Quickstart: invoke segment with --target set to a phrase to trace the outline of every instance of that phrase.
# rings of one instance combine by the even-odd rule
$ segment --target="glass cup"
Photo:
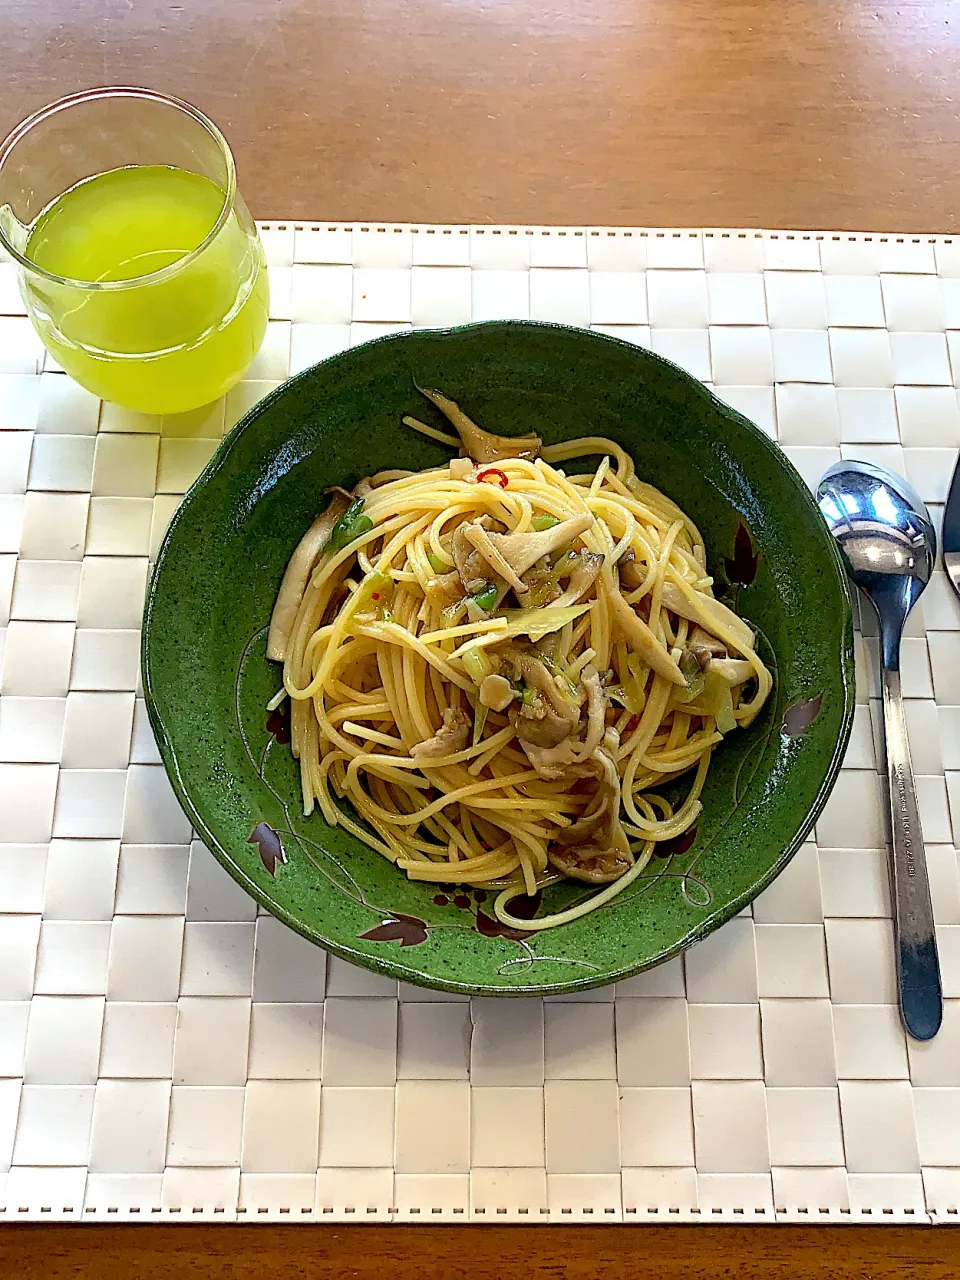
[[[234,159],[222,134],[201,112],[184,102],[147,89],[115,87],[84,91],[59,100],[26,119],[0,145],[0,244],[18,264],[21,293],[39,337],[63,369],[97,396],[148,414],[184,412],[216,400],[243,375],[261,344],[267,325],[269,295],[265,260],[255,225],[237,190]]]

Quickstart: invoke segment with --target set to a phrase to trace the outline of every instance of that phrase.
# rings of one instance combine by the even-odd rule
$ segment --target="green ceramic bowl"
[[[295,377],[260,402],[229,435],[174,517],[160,552],[145,608],[142,677],[150,717],[173,787],[196,830],[225,868],[250,894],[288,925],[341,957],[396,978],[456,992],[513,995],[571,992],[624,978],[675,955],[734,916],[781,872],[809,831],[833,784],[849,734],[854,700],[851,605],[839,556],[805,484],[768,437],[679,369],[643,349],[598,334],[552,325],[504,322],[387,337],[343,353]],[[264,711],[279,682],[278,668],[265,659],[265,634],[278,584],[289,556],[334,482],[348,486],[380,468],[437,466],[450,452],[400,425],[404,413],[431,414],[413,382],[442,388],[482,423],[506,434],[535,430],[549,442],[586,434],[609,435],[633,454],[638,472],[676,500],[701,526],[719,591],[758,631],[763,656],[775,673],[775,692],[751,729],[733,734],[715,753],[697,827],[655,859],[645,876],[609,906],[561,928],[521,936],[498,924],[485,894],[410,883],[390,863],[317,815],[304,819],[283,716]],[[580,898],[586,887],[558,884],[543,895],[548,911]]]

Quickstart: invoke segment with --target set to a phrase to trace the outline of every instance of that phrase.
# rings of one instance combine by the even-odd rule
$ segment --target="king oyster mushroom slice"
[[[538,456],[542,447],[542,440],[535,434],[518,437],[507,437],[494,434],[478,426],[462,411],[457,403],[435,389],[420,388],[421,392],[445,415],[458,432],[464,453],[477,462],[490,464],[504,459],[517,458],[532,460]]]
[[[693,599],[675,582],[665,582],[662,591],[662,604],[670,611],[695,623],[704,630],[715,634],[715,627],[722,627],[730,633],[742,651],[753,650],[754,636],[749,626],[735,613],[720,601],[702,594],[691,592]]]
[[[313,522],[299,543],[287,565],[272,613],[267,642],[267,658],[283,662],[292,629],[312,571],[332,533],[335,524],[346,511],[354,496],[341,488],[335,487],[325,510]]]
[[[756,674],[751,663],[742,659],[714,659],[709,660],[707,671],[718,675],[731,686],[739,686]]]

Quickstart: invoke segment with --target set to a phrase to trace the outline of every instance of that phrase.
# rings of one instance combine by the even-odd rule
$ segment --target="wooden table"
[[[717,1280],[734,1276],[748,1280],[956,1280],[960,1237],[955,1228],[849,1226],[819,1227],[612,1226],[578,1227],[249,1226],[157,1226],[28,1226],[0,1229],[0,1258],[3,1274],[21,1280],[154,1280],[262,1280],[266,1277],[299,1280],[395,1280],[408,1276],[464,1280],[550,1277],[554,1280]]]
[[[647,225],[775,226],[941,232],[955,230],[960,203],[960,11],[951,0],[5,0],[0,7],[0,132],[46,100],[97,83],[143,83],[193,100],[224,127],[237,153],[242,189],[256,216],[342,220]]]
[[[960,11],[946,0],[444,0],[6,0],[0,8],[0,131],[50,98],[96,83],[140,83],[185,96],[224,126],[238,157],[241,186],[256,216],[334,220],[797,227],[942,232],[955,229],[960,202]],[[75,1277],[338,1277],[519,1275],[601,1279],[646,1275],[701,1280],[737,1272],[743,1277],[940,1279],[958,1274],[960,1233],[933,1228],[655,1227],[591,1228],[77,1227],[49,1225],[0,1228],[0,1271],[29,1280]]]

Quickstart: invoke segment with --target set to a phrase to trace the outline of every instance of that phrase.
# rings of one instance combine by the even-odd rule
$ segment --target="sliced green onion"
[[[556,681],[559,693],[568,701],[579,707],[578,691],[577,687],[571,679],[565,664],[556,662],[549,654],[541,653],[539,658]]]
[[[475,715],[473,731],[472,745],[476,746],[481,739],[489,708],[478,701]]]
[[[449,569],[448,565],[431,551],[427,551],[427,559],[432,569],[438,574],[443,574]]]
[[[362,513],[365,499],[359,498],[350,504],[346,511],[335,524],[324,550],[336,553],[348,546],[352,541],[373,529],[373,521]]]
[[[485,677],[490,674],[493,668],[482,650],[472,646],[463,651],[460,655],[463,666],[467,674],[478,687]]]
[[[643,712],[644,701],[642,697],[638,699],[633,689],[622,684],[608,687],[605,692],[610,699],[617,702],[634,715],[639,715]]]
[[[520,693],[522,704],[527,707],[534,706],[536,698],[536,689],[522,681],[522,686]]]
[[[732,699],[729,686],[725,686],[725,698],[721,699],[721,704],[715,716],[717,729],[720,733],[727,734],[737,727],[737,722],[733,714]]]
[[[545,531],[558,525],[561,522],[554,516],[544,513],[534,517],[531,523],[531,528],[536,532]]]
[[[486,583],[481,589],[474,594],[472,598],[479,607],[484,610],[490,610],[494,608],[496,604],[498,589],[495,583]]]
[[[679,704],[686,704],[699,697],[705,688],[705,676],[695,655],[689,650],[684,649],[682,653],[678,664],[681,672],[687,682],[685,687],[676,687],[673,691],[674,701]]]

